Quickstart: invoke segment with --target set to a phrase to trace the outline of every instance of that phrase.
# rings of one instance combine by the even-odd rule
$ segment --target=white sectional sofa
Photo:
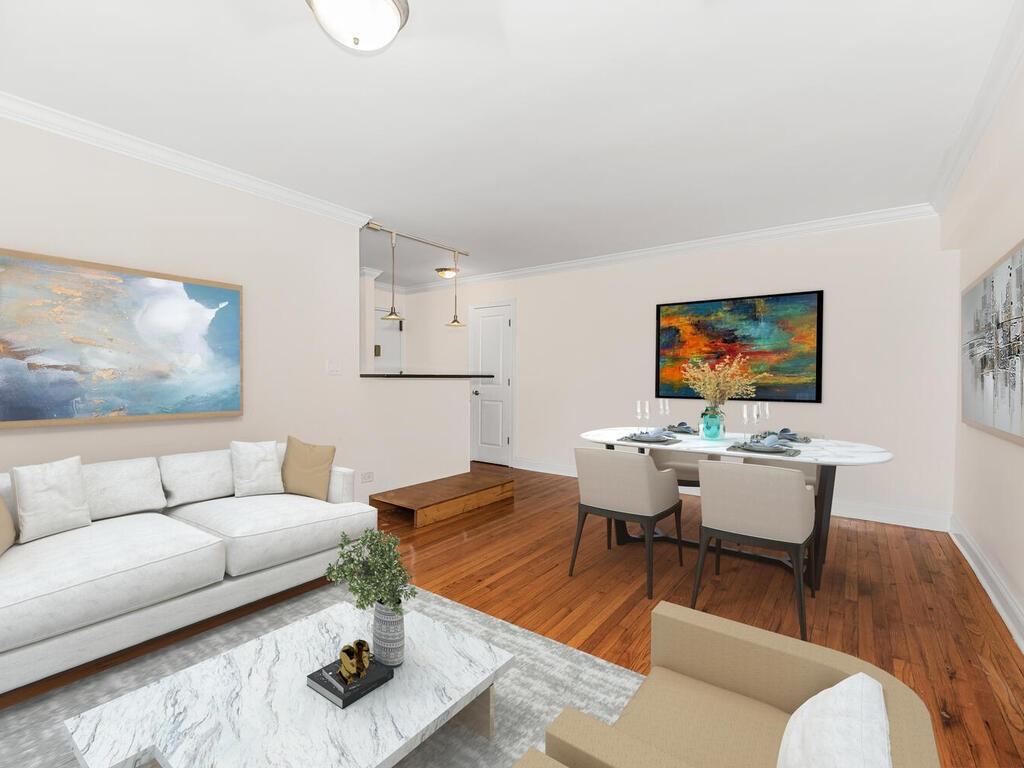
[[[91,524],[15,545],[0,556],[0,692],[5,692],[321,576],[333,558],[342,531],[354,537],[376,526],[376,509],[354,501],[354,471],[337,466],[332,469],[327,502],[292,494],[234,497],[230,450],[83,465]],[[0,474],[0,492],[17,526],[17,503],[9,474]],[[284,444],[279,445],[279,460],[284,456]]]

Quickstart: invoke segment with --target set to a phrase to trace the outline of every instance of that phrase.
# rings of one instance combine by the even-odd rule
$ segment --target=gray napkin
[[[763,443],[734,443],[726,450],[753,453],[768,457],[775,456],[797,457],[802,451],[792,448],[788,448],[783,451],[769,451],[759,450],[757,446],[764,445]]]

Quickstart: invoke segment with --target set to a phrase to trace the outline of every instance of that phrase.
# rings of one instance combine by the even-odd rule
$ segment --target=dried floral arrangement
[[[681,367],[683,381],[708,403],[712,409],[719,409],[729,399],[750,398],[755,395],[755,383],[762,375],[751,373],[747,356],[740,354],[734,357],[726,357],[715,363],[701,362],[691,362]]]

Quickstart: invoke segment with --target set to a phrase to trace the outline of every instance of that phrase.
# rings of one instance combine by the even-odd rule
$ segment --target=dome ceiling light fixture
[[[408,21],[409,9],[407,0],[306,0],[320,26],[328,36],[341,45],[353,51],[368,52],[380,51],[390,45]]]

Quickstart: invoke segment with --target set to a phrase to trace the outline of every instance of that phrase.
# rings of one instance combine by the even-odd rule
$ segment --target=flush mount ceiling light
[[[440,278],[447,279],[454,278],[458,272],[458,268],[454,266],[446,266],[435,268],[435,271]]]
[[[388,46],[406,24],[409,14],[408,0],[306,0],[320,26],[333,40],[352,50],[367,52],[378,51]]]

